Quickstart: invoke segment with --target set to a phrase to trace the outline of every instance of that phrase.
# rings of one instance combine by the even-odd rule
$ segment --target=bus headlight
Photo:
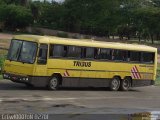
[[[26,78],[26,82],[27,81],[30,79]]]
[[[23,81],[27,82],[29,79],[28,77],[27,77],[23,77],[18,80]]]
[[[9,78],[9,75],[7,74],[3,74],[4,79],[5,78]]]

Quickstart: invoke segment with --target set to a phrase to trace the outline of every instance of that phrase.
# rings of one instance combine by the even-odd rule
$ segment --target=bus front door
[[[36,73],[35,71],[36,75],[41,76],[47,76],[47,59],[48,49],[48,45],[46,44],[40,44],[39,49],[38,55],[36,69]]]

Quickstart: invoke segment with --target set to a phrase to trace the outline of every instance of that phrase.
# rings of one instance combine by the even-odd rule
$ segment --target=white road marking
[[[22,97],[18,98],[0,98],[0,104],[2,102],[9,101],[7,102],[18,101],[31,101],[29,102],[36,101],[61,101],[76,100],[94,100],[109,99],[145,99],[143,98],[128,97],[77,97],[63,98],[58,98],[44,97],[37,98],[33,97]],[[154,99],[152,98],[146,98],[149,99]]]
[[[77,97],[63,98],[57,98],[43,97],[38,98],[30,97],[24,97],[16,98],[18,97],[14,98],[0,98],[0,102],[9,101],[58,101],[73,100],[93,100],[108,99],[121,99],[132,98],[134,97],[80,97],[82,98]]]

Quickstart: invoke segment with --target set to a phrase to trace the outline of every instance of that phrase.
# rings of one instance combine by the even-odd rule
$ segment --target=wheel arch
[[[121,76],[120,75],[116,75],[112,77],[115,78],[119,78],[119,80],[121,80]]]
[[[62,81],[63,79],[61,74],[59,73],[53,73],[51,77],[51,78],[54,77],[58,77],[59,81],[60,79],[59,84],[62,85]]]

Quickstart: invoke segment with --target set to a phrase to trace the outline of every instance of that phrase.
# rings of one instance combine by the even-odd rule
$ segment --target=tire
[[[117,77],[115,77],[111,80],[110,85],[109,87],[111,91],[117,91],[119,89],[120,85],[120,79]]]
[[[48,89],[51,90],[57,90],[59,86],[59,81],[58,77],[54,76],[49,80],[48,87]]]
[[[120,86],[120,90],[124,91],[128,91],[131,86],[131,79],[128,77],[124,78],[121,82]]]

